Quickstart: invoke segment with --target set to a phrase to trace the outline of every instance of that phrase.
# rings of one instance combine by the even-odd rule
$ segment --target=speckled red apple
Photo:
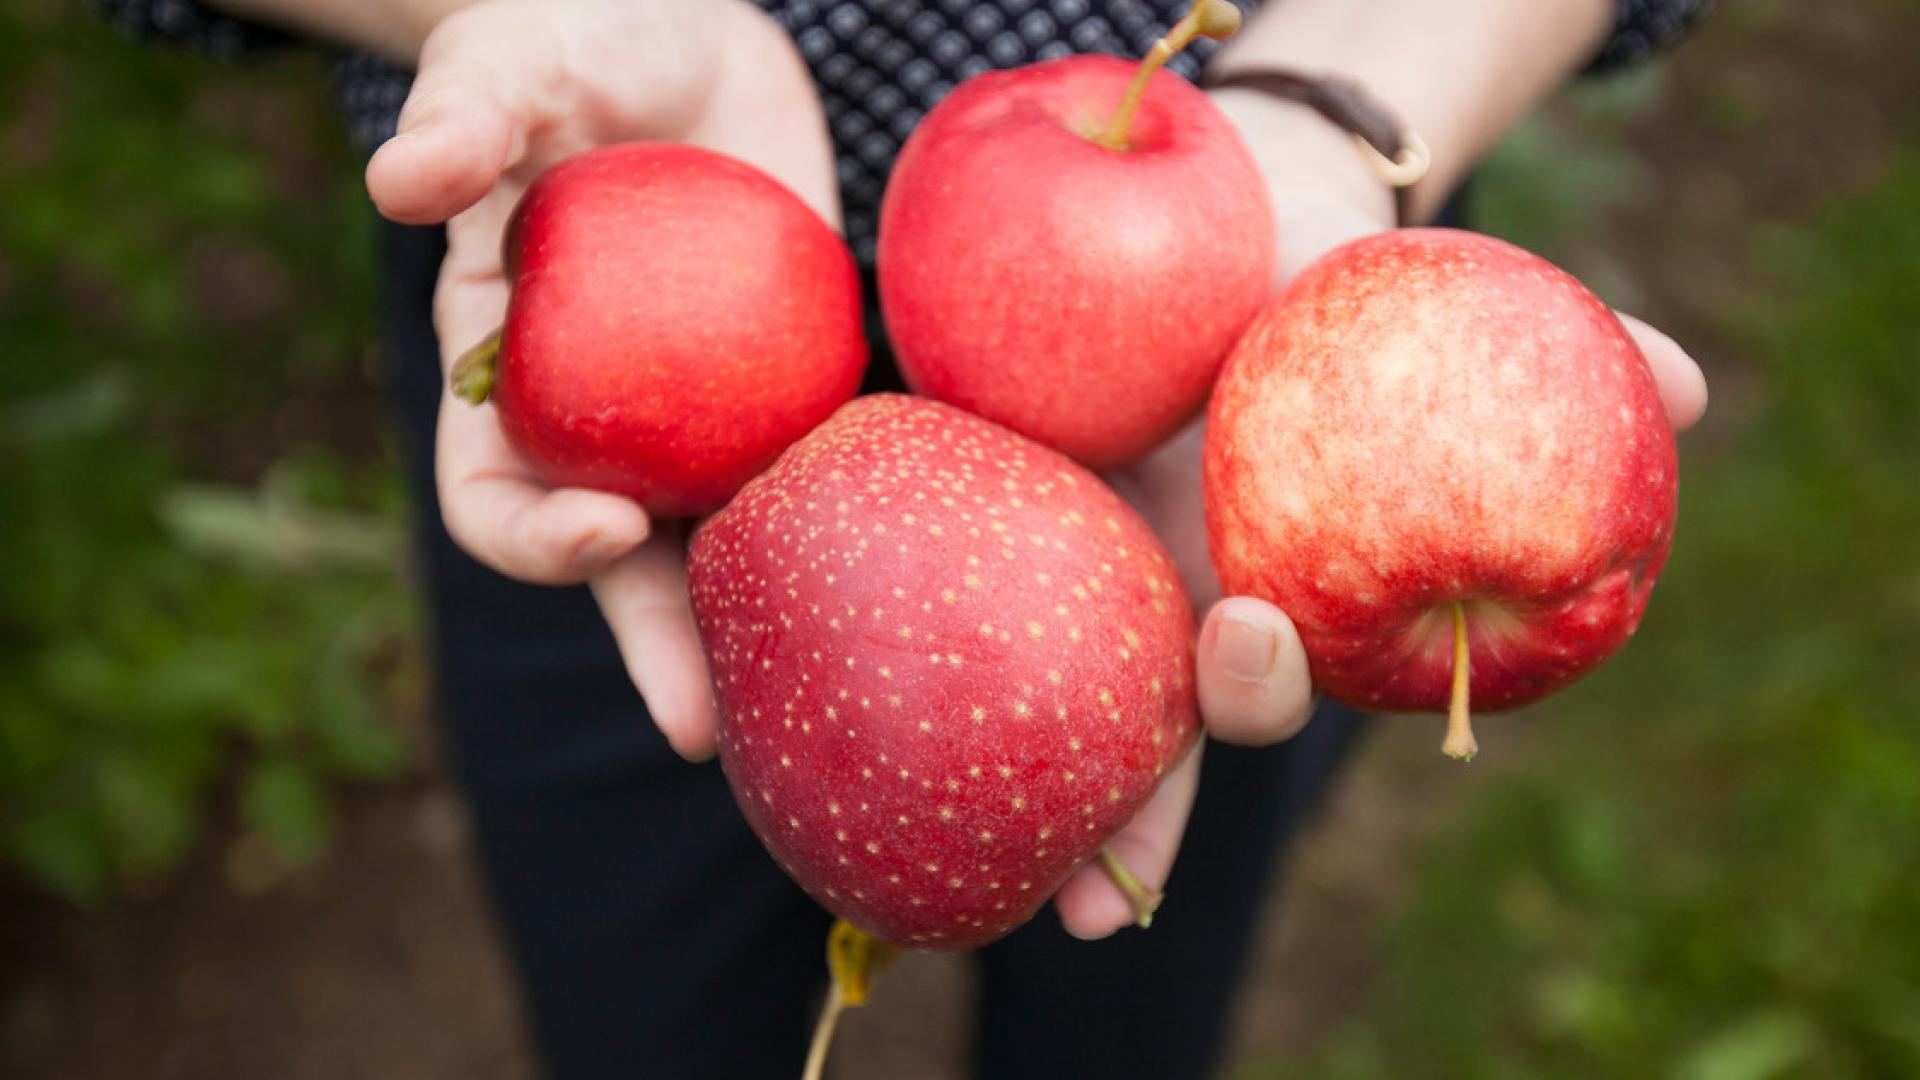
[[[985,944],[1020,925],[1137,810],[1197,735],[1189,602],[1172,563],[1143,522],[1097,478],[1060,455],[978,418],[924,399],[880,395],[855,400],[792,449],[695,534],[689,563],[690,597],[712,667],[720,714],[719,758],[751,826],[784,868],[824,906],[869,933],[911,947],[957,949]]]
[[[1672,544],[1678,475],[1673,436],[1646,361],[1613,313],[1572,277],[1524,250],[1494,239],[1451,230],[1405,230],[1356,241],[1313,264],[1256,320],[1229,360],[1213,400],[1204,461],[1208,517],[1214,561],[1227,591],[1269,599],[1292,617],[1308,654],[1315,685],[1331,697],[1373,710],[1454,710],[1447,751],[1463,758],[1475,750],[1465,708],[1502,709],[1537,700],[1603,663],[1634,632]]]

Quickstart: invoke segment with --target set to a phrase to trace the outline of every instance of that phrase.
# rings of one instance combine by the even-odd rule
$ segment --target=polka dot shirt
[[[1077,53],[1141,54],[1186,10],[1184,0],[758,0],[793,37],[815,76],[835,143],[849,239],[863,263],[871,260],[879,198],[893,160],[920,117],[958,83],[979,72]],[[287,41],[283,35],[223,15],[192,0],[93,0],[98,11],[130,34],[162,37],[224,58]],[[391,135],[412,79],[409,71],[369,54],[353,54],[335,68],[334,90],[356,144],[368,152]],[[1633,62],[1680,37],[1712,0],[1618,0],[1614,31],[1592,66],[1601,71]],[[1168,65],[1184,76],[1195,79],[1217,45],[1203,39]],[[1245,9],[1259,0],[1236,0]]]

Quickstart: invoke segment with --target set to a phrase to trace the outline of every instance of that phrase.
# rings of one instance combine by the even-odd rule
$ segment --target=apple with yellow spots
[[[1528,252],[1491,238],[1454,230],[1422,229],[1379,234],[1336,249],[1309,267],[1255,321],[1230,357],[1213,400],[1205,449],[1205,494],[1213,558],[1227,592],[1267,599],[1290,614],[1307,653],[1315,686],[1333,698],[1367,709],[1450,711],[1445,751],[1463,759],[1475,753],[1467,706],[1500,710],[1536,700],[1601,665],[1635,631],[1671,547],[1676,510],[1677,463],[1673,435],[1646,360],[1612,311],[1569,275]]]
[[[1189,601],[1170,559],[1139,517],[1094,475],[1057,453],[967,413],[921,398],[887,395],[858,398],[797,444],[695,533],[689,560],[689,593],[717,692],[720,761],[749,823],[779,863],[820,903],[864,932],[907,947],[951,950],[982,946],[1021,925],[1140,808],[1198,735]]]
[[[881,304],[900,369],[914,391],[959,406],[1101,469],[1131,463],[1165,440],[1201,409],[1221,363],[1270,290],[1275,257],[1274,224],[1266,183],[1236,129],[1203,92],[1160,66],[1196,36],[1226,38],[1239,26],[1239,10],[1225,0],[1199,0],[1140,65],[1109,56],[1073,56],[975,76],[927,114],[902,149],[883,199],[876,261]]]

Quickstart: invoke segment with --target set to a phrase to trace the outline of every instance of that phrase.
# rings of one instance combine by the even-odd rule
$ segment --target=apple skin
[[[555,486],[592,488],[628,496],[657,516],[688,517],[712,511],[856,392],[867,360],[857,271],[845,243],[821,218],[778,182],[749,164],[682,143],[628,143],[603,147],[563,160],[536,179],[517,206],[505,242],[512,290],[492,398],[509,441]]]
[[[1165,70],[1155,73],[1131,126],[1131,150],[1111,150],[1090,139],[1114,113],[1138,65],[1112,56],[1074,56],[977,76],[962,85],[925,116],[902,150],[883,198],[877,258],[882,312],[902,373],[914,391],[970,410],[1101,470],[1131,462],[1168,437],[1201,408],[1223,358],[1270,291],[1275,249],[1272,209],[1261,173],[1234,127],[1199,89]]]
[[[1295,621],[1318,689],[1353,706],[1386,711],[1446,711],[1452,670],[1452,603],[1465,602],[1474,710],[1498,710],[1534,701],[1599,666],[1633,634],[1671,547],[1676,510],[1677,461],[1673,436],[1646,361],[1611,310],[1569,275],[1530,253],[1495,239],[1453,230],[1421,229],[1379,234],[1332,251],[1307,269],[1255,321],[1229,360],[1212,402],[1205,451],[1205,490],[1212,557],[1227,592],[1269,599]]]
[[[981,946],[1023,924],[1141,805],[1198,736],[1190,603],[1173,564],[1143,521],[1095,476],[1058,454],[985,421],[923,398],[883,395],[859,398],[795,446],[694,534],[688,590],[717,691],[720,761],[747,820],[780,865],[821,904],[865,932],[907,947],[952,950]]]

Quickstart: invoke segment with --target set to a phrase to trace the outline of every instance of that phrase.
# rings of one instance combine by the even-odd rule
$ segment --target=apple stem
[[[1227,0],[1195,0],[1188,12],[1170,29],[1169,33],[1154,43],[1129,86],[1117,111],[1094,141],[1110,149],[1122,151],[1129,149],[1129,130],[1132,119],[1154,73],[1199,35],[1221,41],[1238,31],[1241,20],[1239,9]]]
[[[822,1080],[828,1051],[840,1016],[847,1008],[863,1006],[869,998],[871,977],[874,971],[891,961],[895,954],[894,947],[860,930],[844,920],[836,920],[828,935],[827,956],[831,979],[829,993],[814,1033],[801,1080]]]
[[[837,981],[830,987],[828,997],[814,1033],[804,1068],[802,1080],[819,1080],[823,1077],[827,1054],[839,1017],[846,1007],[846,997]]]
[[[1136,926],[1144,930],[1152,925],[1153,917],[1165,897],[1162,892],[1144,884],[1113,852],[1110,847],[1102,846],[1097,854],[1102,867],[1110,879],[1126,898],[1134,913]]]
[[[1453,638],[1453,660],[1451,696],[1447,732],[1443,744],[1443,753],[1456,760],[1469,762],[1477,752],[1477,745],[1470,722],[1469,701],[1470,663],[1467,628],[1463,602],[1457,601],[1452,604]]]
[[[480,342],[460,355],[452,366],[449,377],[453,393],[476,407],[485,402],[495,387],[497,362],[502,343],[502,330],[496,329]]]

